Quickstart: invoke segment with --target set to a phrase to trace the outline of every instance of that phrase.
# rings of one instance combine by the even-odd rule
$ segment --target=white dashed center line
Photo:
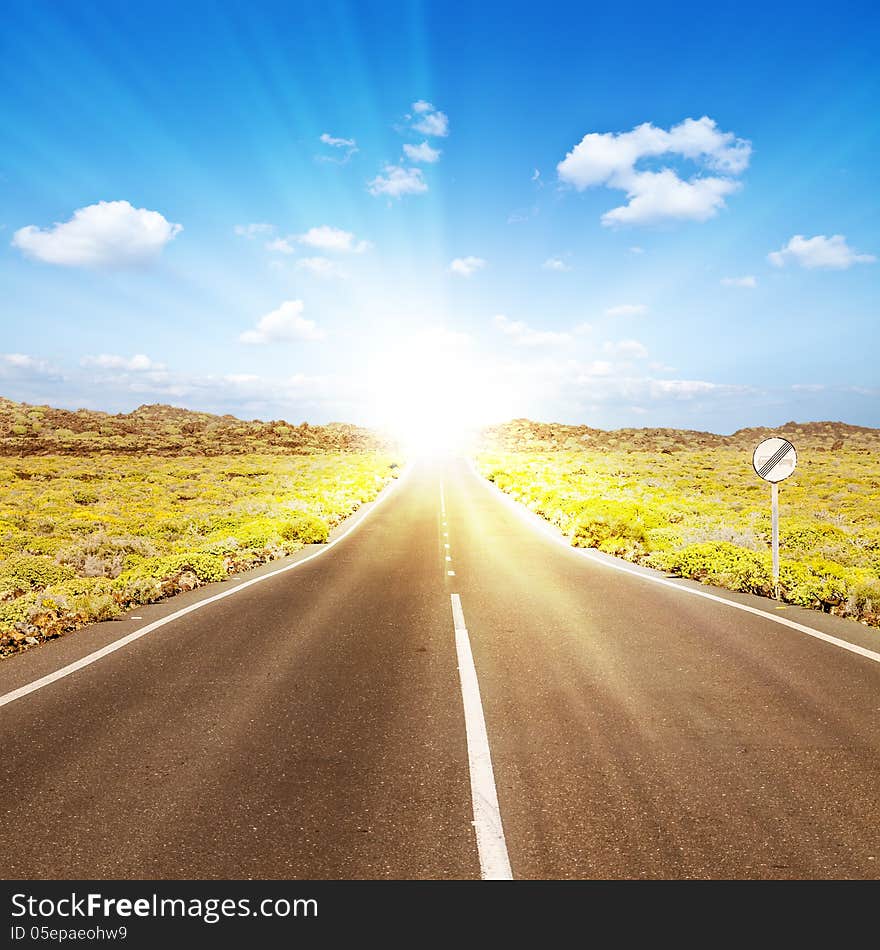
[[[477,676],[459,594],[453,593],[451,597],[456,646],[465,718],[474,822],[482,880],[513,880],[512,873],[504,835],[485,721]]]
[[[449,535],[447,528],[446,512],[445,505],[445,494],[443,485],[441,481],[440,490],[441,516],[442,528],[444,529],[442,533],[444,538],[448,539]],[[445,541],[444,546],[445,562],[448,568],[452,561],[450,551],[450,544]],[[455,577],[455,571],[451,569],[447,570],[447,577]]]

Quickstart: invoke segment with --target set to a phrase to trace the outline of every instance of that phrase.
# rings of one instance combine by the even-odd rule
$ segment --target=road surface
[[[754,613],[688,593],[688,582],[661,583],[592,560],[538,531],[462,460],[416,464],[381,504],[324,554],[202,606],[77,670],[0,706],[0,873],[5,878],[604,878],[880,878],[880,662],[774,622],[772,602],[717,591],[725,600],[759,609]],[[99,625],[0,664],[0,698],[152,622],[242,583],[237,579],[133,612],[138,617]],[[877,651],[877,633],[833,618],[790,610],[784,616]]]

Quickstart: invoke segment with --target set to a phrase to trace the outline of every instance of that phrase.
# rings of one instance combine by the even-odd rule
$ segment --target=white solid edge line
[[[453,592],[451,599],[458,664],[465,719],[474,823],[482,880],[509,880],[513,879],[502,823],[478,681],[459,594]]]
[[[592,563],[637,577],[645,581],[661,585],[683,593],[707,599],[760,617],[774,623],[782,625],[880,664],[880,653],[866,648],[789,619],[771,614],[758,608],[727,599],[709,592],[685,586],[667,579],[653,576],[621,563],[606,560],[597,556],[595,550],[572,547],[565,538],[559,534],[557,528],[515,500],[509,495],[483,477],[478,471],[472,459],[468,459],[473,474],[534,529],[544,534],[576,555],[589,559]]]
[[[139,629],[51,673],[1,696],[0,703],[1,707],[47,686],[56,681],[92,664],[157,629],[205,606],[239,593],[249,587],[297,568],[324,554],[355,531],[393,492],[411,470],[411,466],[407,464],[397,479],[390,483],[374,501],[371,508],[344,532],[312,554],[295,562],[240,583],[236,586],[182,608]]]

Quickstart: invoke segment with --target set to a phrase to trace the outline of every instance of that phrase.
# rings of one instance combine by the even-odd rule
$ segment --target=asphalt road
[[[718,591],[719,597],[763,611],[756,614],[687,593],[688,583],[665,586],[568,549],[534,528],[460,460],[415,466],[384,502],[326,553],[173,620],[89,665],[0,707],[0,875],[8,878],[474,878],[487,873],[486,841],[506,854],[514,878],[880,878],[880,663],[774,622],[771,603]],[[105,623],[0,664],[0,697],[163,617],[242,582],[239,578],[136,612],[136,619]],[[784,615],[877,651],[876,632],[803,610]],[[475,698],[466,660],[471,652],[479,691]]]

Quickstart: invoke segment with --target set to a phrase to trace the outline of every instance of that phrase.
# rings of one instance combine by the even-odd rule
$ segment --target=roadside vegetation
[[[673,574],[738,591],[772,595],[769,486],[754,474],[750,451],[770,430],[746,430],[729,437],[661,430],[632,430],[636,435],[540,425],[520,420],[490,431],[476,463],[483,476],[560,528],[575,546],[589,547]],[[774,429],[794,441],[799,451],[798,470],[780,486],[780,583],[782,600],[880,626],[880,431],[827,423]]]
[[[152,440],[160,454],[113,453],[12,455],[8,450],[0,460],[0,657],[70,632],[90,622],[110,619],[137,605],[154,602],[295,551],[307,544],[326,542],[329,530],[375,496],[397,473],[397,462],[390,449],[369,441],[369,434],[351,427],[333,427],[322,444],[320,427],[307,427],[308,453],[279,452],[256,454],[230,439],[226,455],[194,455],[186,444],[174,450],[168,444],[179,435],[148,430],[158,415],[173,415],[172,426],[188,426],[183,410],[143,413],[152,423],[139,422],[127,436],[133,442]],[[337,447],[340,430],[356,441],[365,450],[340,452]],[[215,417],[200,415],[201,423],[210,428]],[[33,407],[19,407],[19,413],[28,413]],[[262,424],[240,423],[245,428]]]

